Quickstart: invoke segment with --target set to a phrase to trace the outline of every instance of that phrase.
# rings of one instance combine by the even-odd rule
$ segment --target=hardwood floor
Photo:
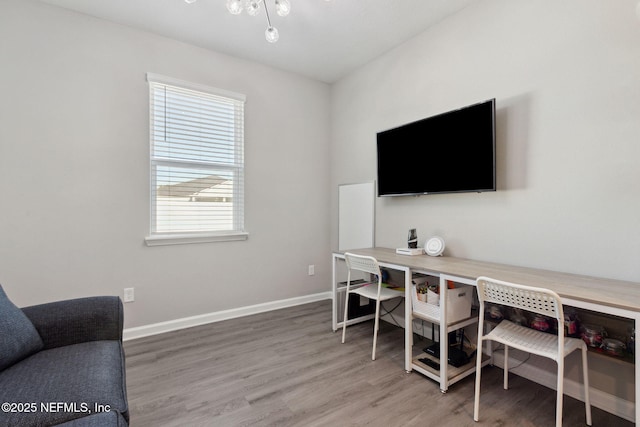
[[[515,376],[510,379],[510,391],[502,390],[502,369],[484,367],[479,424],[473,421],[474,375],[453,385],[446,394],[441,394],[436,383],[417,373],[405,374],[403,367],[403,330],[381,321],[376,361],[370,361],[373,322],[348,327],[345,345],[340,343],[340,334],[331,331],[331,301],[323,301],[125,342],[128,392],[132,427],[153,426],[383,426],[554,426],[555,391]],[[565,395],[564,426],[584,426],[584,404]],[[630,426],[634,424],[593,407],[593,426]]]

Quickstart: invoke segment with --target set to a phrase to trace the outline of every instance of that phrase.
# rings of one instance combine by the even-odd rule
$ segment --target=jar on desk
[[[610,338],[604,338],[601,348],[604,352],[610,355],[619,357],[623,356],[626,352],[626,346],[621,340]]]
[[[606,332],[603,326],[590,324],[583,324],[582,327],[581,337],[586,344],[591,347],[599,347],[602,345],[604,337],[606,337]]]
[[[530,325],[532,329],[533,329],[544,332],[548,331],[551,327],[550,323],[548,318],[542,315],[537,315],[533,317],[533,318]]]
[[[580,334],[580,320],[577,313],[575,309],[569,307],[564,310],[564,318],[565,336],[570,337],[578,337]]]
[[[528,326],[529,322],[526,316],[521,309],[517,308],[511,308],[509,315],[509,320],[513,323],[517,325],[524,326]]]

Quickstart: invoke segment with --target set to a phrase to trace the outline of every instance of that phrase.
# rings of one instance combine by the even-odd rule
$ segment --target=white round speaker
[[[441,256],[445,248],[445,242],[441,237],[435,236],[427,240],[424,247],[426,254],[432,256]]]

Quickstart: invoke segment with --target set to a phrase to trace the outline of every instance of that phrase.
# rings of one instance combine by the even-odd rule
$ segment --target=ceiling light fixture
[[[273,43],[277,42],[279,38],[279,31],[272,25],[267,4],[267,0],[226,0],[226,6],[229,12],[234,15],[240,15],[244,9],[249,15],[254,16],[258,15],[262,5],[263,3],[267,20],[267,28],[265,31],[265,37],[268,42]],[[276,12],[279,16],[284,17],[290,13],[291,9],[290,0],[273,0]],[[197,0],[185,0],[185,2],[190,4],[195,2]],[[332,0],[324,0],[328,2]]]
[[[277,42],[279,38],[279,31],[272,25],[266,0],[227,0],[226,5],[229,12],[234,15],[240,15],[244,9],[249,15],[254,16],[258,15],[261,7],[261,3],[264,3],[268,27],[265,31],[265,37],[268,42],[273,43]],[[291,7],[289,0],[274,0],[276,12],[279,16],[285,17],[290,13]],[[190,4],[195,2],[197,0],[185,0],[185,2]]]
[[[261,4],[264,4],[268,27],[265,31],[265,37],[268,42],[273,43],[277,42],[279,38],[279,31],[272,25],[269,13],[269,9],[266,0],[227,0],[226,5],[229,12],[234,15],[241,14],[243,10],[246,10],[249,15],[254,16],[258,15],[261,8]],[[289,0],[274,0],[275,8],[277,14],[282,17],[286,16],[290,13],[291,7]]]

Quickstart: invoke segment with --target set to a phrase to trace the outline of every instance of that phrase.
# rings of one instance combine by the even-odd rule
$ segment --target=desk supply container
[[[474,287],[469,285],[456,284],[456,288],[447,290],[447,323],[454,323],[470,317],[471,315],[471,308],[473,299]],[[424,317],[430,318],[436,321],[440,321],[440,308],[439,303],[441,299],[435,299],[436,303],[424,302],[418,299],[416,287],[412,285],[412,302],[413,312]],[[429,301],[433,301],[431,298]]]

